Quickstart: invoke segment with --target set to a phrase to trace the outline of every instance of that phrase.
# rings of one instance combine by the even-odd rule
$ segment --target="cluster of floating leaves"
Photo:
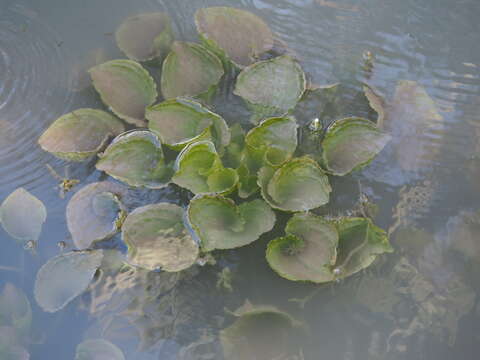
[[[338,119],[324,129],[317,123],[307,128],[314,134],[315,151],[306,151],[297,147],[300,125],[292,114],[299,102],[306,101],[312,91],[299,62],[290,55],[273,53],[273,36],[267,24],[255,15],[235,8],[213,7],[197,10],[195,21],[202,43],[175,41],[168,15],[162,13],[142,14],[126,19],[115,34],[117,44],[129,59],[117,59],[98,64],[88,70],[93,86],[108,109],[77,109],[56,119],[38,140],[42,149],[63,160],[82,161],[97,156],[96,168],[120,182],[106,181],[90,184],[77,191],[67,205],[67,223],[77,250],[61,254],[48,261],[38,272],[35,287],[35,299],[45,311],[53,312],[62,308],[87,288],[102,263],[104,252],[95,244],[120,232],[128,249],[125,264],[143,269],[176,272],[189,268],[211,251],[237,248],[254,242],[274,227],[279,212],[292,214],[285,227],[285,236],[269,241],[265,257],[274,271],[286,279],[323,283],[350,276],[371,265],[377,256],[392,251],[386,233],[366,218],[346,217],[330,220],[314,214],[314,210],[328,203],[332,189],[329,177],[346,175],[369,164],[391,139],[374,121],[356,117]],[[37,241],[46,218],[46,209],[40,201],[23,189],[18,189],[5,200],[0,209],[0,220],[6,231],[19,241]],[[185,209],[169,203],[150,204],[128,212],[124,202],[131,186],[158,189],[173,183],[195,194]],[[242,98],[252,113],[249,127],[228,123],[208,106],[222,82],[234,82],[233,93]],[[249,328],[252,315],[243,314],[235,325],[221,335],[226,342],[235,328]],[[261,312],[259,319],[274,317],[281,326],[292,326],[292,320],[271,310]],[[383,122],[381,99],[365,90],[373,109],[379,113],[379,123]],[[162,64],[159,87],[145,64]],[[80,345],[76,358],[88,358]],[[95,343],[106,351],[117,351],[103,343]],[[235,349],[236,345],[230,342],[226,349]],[[160,89],[163,100],[157,104]]]

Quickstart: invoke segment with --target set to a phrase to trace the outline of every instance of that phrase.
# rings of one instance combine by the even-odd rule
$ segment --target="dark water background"
[[[476,157],[480,149],[480,72],[479,24],[480,4],[479,0],[310,0],[306,1],[282,0],[195,1],[181,0],[24,0],[20,1],[0,0],[0,201],[19,186],[25,188],[44,202],[48,209],[48,216],[35,254],[25,250],[0,229],[0,288],[9,281],[29,295],[34,312],[33,330],[41,340],[29,346],[32,360],[73,359],[76,345],[86,338],[104,336],[121,348],[129,359],[222,359],[216,334],[231,322],[223,308],[234,309],[248,299],[254,303],[273,304],[288,311],[308,325],[308,331],[293,345],[301,348],[305,359],[319,360],[414,359],[477,359],[480,352],[480,309],[477,305],[480,269],[480,239],[464,252],[450,230],[461,211],[480,211],[480,161]],[[58,313],[46,314],[36,304],[31,293],[36,272],[41,265],[59,252],[57,242],[63,240],[71,247],[65,220],[65,206],[72,193],[62,200],[58,195],[57,182],[47,171],[47,162],[62,174],[65,164],[42,151],[35,141],[55,118],[76,108],[101,105],[94,91],[83,85],[85,80],[78,70],[99,52],[107,60],[123,56],[116,47],[112,33],[124,18],[132,14],[151,11],[166,11],[172,16],[177,39],[197,40],[193,16],[197,9],[217,5],[233,6],[250,10],[262,17],[299,58],[305,70],[317,85],[340,82],[354,89],[364,75],[359,69],[364,51],[369,49],[375,56],[375,69],[370,82],[387,97],[392,97],[398,80],[415,80],[427,90],[443,118],[442,128],[423,132],[420,140],[428,150],[414,155],[422,159],[421,166],[414,171],[402,171],[391,148],[387,148],[366,170],[344,179],[335,180],[336,191],[334,204],[340,208],[353,204],[358,196],[358,182],[364,192],[379,205],[378,225],[388,230],[397,220],[404,229],[422,229],[430,240],[420,247],[393,233],[392,242],[397,251],[378,262],[369,270],[337,284],[322,287],[291,283],[276,276],[264,261],[263,252],[268,238],[263,238],[252,246],[222,255],[216,266],[203,268],[181,280],[173,290],[165,284],[176,279],[155,279],[160,294],[149,295],[148,279],[116,279],[125,288],[112,295],[118,302],[108,302],[98,313],[92,310],[92,298],[105,296],[114,291],[108,287],[86,294]],[[433,305],[415,297],[415,293],[407,289],[392,300],[392,292],[381,284],[393,282],[392,268],[405,259],[433,286]],[[120,311],[123,293],[130,299],[137,297],[140,309],[135,325],[101,333],[102,319]],[[103,178],[91,163],[70,165],[70,176],[81,180],[83,185]],[[174,201],[177,195],[170,189],[155,192],[138,191],[138,204],[166,200]],[[245,121],[246,117],[232,99],[232,105],[219,104],[218,108],[228,121]],[[216,287],[218,274],[225,267],[233,272],[233,293]],[[162,327],[172,319],[158,317],[160,305],[166,302],[178,323],[166,330]],[[150,340],[144,350],[138,350],[139,334]],[[395,302],[394,310],[382,311],[384,304]],[[291,299],[309,297],[304,305]],[[305,121],[316,114],[304,113]],[[195,348],[196,356],[184,349]],[[398,212],[399,202],[407,210]],[[411,323],[420,324],[408,332]],[[174,290],[178,297],[169,298]]]

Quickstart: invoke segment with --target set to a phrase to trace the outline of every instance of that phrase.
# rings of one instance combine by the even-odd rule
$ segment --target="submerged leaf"
[[[28,241],[30,240],[37,241],[40,235],[42,228],[47,216],[47,211],[44,205],[39,199],[32,195],[26,190],[22,188],[18,188],[4,200],[0,208],[0,221],[5,231],[14,238],[21,241]]]
[[[127,216],[122,228],[122,238],[128,246],[128,260],[131,264],[150,270],[154,270],[159,269],[170,272],[174,272],[184,270],[194,264],[198,256],[199,251],[198,246],[192,238],[183,223],[183,218],[184,212],[182,208],[176,205],[167,203],[160,203],[144,206],[136,209]]]
[[[40,268],[37,274],[34,290],[35,299],[45,312],[54,312],[60,310],[76,297],[86,290],[90,283],[96,271],[100,266],[103,256],[102,250],[94,250],[90,251],[77,251],[59,255],[51,259]]]
[[[263,117],[284,115],[295,107],[297,103],[302,97],[306,89],[306,82],[305,75],[299,64],[291,56],[285,55],[270,60],[262,61],[256,63],[244,69],[238,76],[234,91],[235,94],[243,98],[255,113],[254,120],[255,121]]]
[[[160,138],[162,143],[170,146],[176,150],[180,150],[190,143],[201,140],[212,140],[218,148],[222,148],[230,142],[230,132],[224,119],[220,116],[210,111],[199,103],[195,101],[183,98],[178,98],[165,101],[156,105],[152,106],[147,109],[146,116],[149,122],[149,129],[153,132]]]
[[[331,190],[328,177],[314,160],[308,157],[302,157],[290,160],[277,169],[270,167],[263,167],[258,174],[258,184],[260,187],[263,198],[274,208],[286,211],[307,211],[318,207],[328,203]]]
[[[207,193],[227,193],[232,191],[235,187],[238,181],[238,175],[234,169],[224,167],[218,155],[212,142],[206,141],[200,141],[191,144],[184,148],[177,158],[175,165],[176,172],[172,178],[172,182],[191,191],[196,194]]]
[[[386,110],[385,112],[386,105],[384,99],[371,87],[365,84],[363,88],[364,89],[364,93],[369,102],[370,107],[377,112],[378,116],[376,122],[376,124],[379,129],[383,129],[386,115]]]
[[[89,70],[95,88],[101,96],[102,100],[117,116],[134,125],[140,126],[144,125],[145,108],[154,103],[157,97],[156,85],[153,79],[145,69],[137,62],[130,60],[112,60],[96,66]]]
[[[344,218],[336,221],[336,225],[339,235],[339,243],[337,251],[338,256],[334,267],[337,278],[343,278],[351,275],[371,265],[379,254],[394,252],[390,244],[385,231],[374,225],[370,219],[366,218]]]
[[[318,283],[328,282],[334,279],[332,268],[336,261],[337,254],[338,236],[336,228],[331,224],[319,217],[309,213],[302,213],[300,214],[295,214],[288,222],[285,230],[286,236],[274,239],[268,245],[266,254],[266,258],[270,266],[281,276],[287,279],[297,281],[310,281]]]
[[[124,354],[117,346],[110,342],[106,340],[102,339],[90,339],[84,341],[77,346],[75,360],[125,360]]]
[[[273,35],[267,24],[257,16],[247,11],[229,7],[210,7],[197,10],[195,17],[195,21],[197,29],[203,42],[221,57],[232,62],[236,66],[242,68],[251,64],[257,60],[262,54],[272,49],[274,42]]]
[[[237,318],[234,323],[220,332],[220,340],[223,350],[225,359],[234,360],[248,360],[255,359],[260,360],[287,359],[288,354],[294,352],[291,345],[293,345],[293,334],[295,329],[300,324],[288,314],[279,310],[272,306],[253,306],[248,304],[233,313]]]
[[[322,142],[323,153],[322,154],[323,163],[328,171],[335,175],[341,176],[345,175],[366,165],[381,151],[391,138],[391,136],[379,130],[371,121],[360,118],[345,118],[334,122],[327,130],[324,138]]]
[[[220,196],[204,195],[195,197],[190,203],[187,212],[187,219],[191,228],[200,241],[200,245],[203,251],[211,251],[217,249],[230,249],[243,246],[251,243],[259,238],[261,234],[270,231],[275,223],[275,215],[265,202],[257,199],[249,202],[245,202],[238,206],[231,200]]]
[[[104,171],[111,176],[132,186],[139,187],[141,186],[154,189],[162,188],[168,184],[172,173],[171,169],[165,162],[163,152],[160,141],[156,135],[149,131],[143,130],[133,130],[124,133],[116,137],[100,157],[96,165],[97,169]]]
[[[121,185],[111,182],[105,181],[90,184],[84,187],[75,194],[70,200],[67,206],[66,212],[67,224],[74,243],[77,249],[86,249],[91,247],[94,242],[106,239],[116,234],[119,230],[122,222],[126,215],[125,209],[121,202],[121,198],[126,195],[127,189]]]
[[[201,45],[187,42],[174,42],[171,50],[163,63],[162,69],[161,86],[162,95],[166,99],[174,98],[180,96],[192,96],[203,98],[208,101],[213,94],[224,73],[222,62],[216,55]]]
[[[0,326],[0,358],[3,360],[30,360],[30,355],[26,349],[22,347],[22,342],[19,338],[15,328],[8,326]]]
[[[105,147],[109,138],[114,137],[123,132],[125,128],[122,122],[108,113],[100,110],[84,108],[78,109],[59,118],[43,133],[38,142],[42,149],[62,159],[77,161],[81,161],[94,155]]]
[[[171,19],[166,13],[158,12],[153,13],[146,13],[128,17],[119,27],[115,34],[116,41],[118,46],[130,59],[138,61],[147,61],[158,57],[161,58],[168,52],[173,40],[173,34],[171,26]]]
[[[32,321],[32,311],[30,303],[24,292],[10,283],[6,283],[0,296],[0,326],[12,326],[19,335],[26,336],[29,332]]]

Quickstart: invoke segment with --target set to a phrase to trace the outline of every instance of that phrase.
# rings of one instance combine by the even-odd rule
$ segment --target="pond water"
[[[9,282],[26,294],[34,311],[31,329],[23,345],[33,360],[74,359],[76,346],[86,339],[104,338],[119,347],[128,359],[224,359],[218,333],[233,322],[232,312],[248,300],[254,304],[274,305],[302,323],[289,342],[290,359],[463,359],[477,359],[480,351],[480,307],[478,300],[480,265],[480,245],[476,212],[480,210],[479,182],[480,168],[480,50],[478,46],[480,3],[476,0],[274,0],[136,0],[42,0],[0,0],[0,201],[21,186],[40,199],[49,211],[36,249],[25,249],[0,228],[0,290]],[[395,252],[381,257],[367,270],[336,283],[323,286],[286,281],[275,274],[264,260],[265,245],[279,230],[267,235],[250,246],[220,254],[215,265],[198,266],[179,275],[159,273],[106,272],[82,295],[56,314],[43,312],[32,295],[38,267],[62,251],[57,244],[63,240],[68,250],[74,248],[65,221],[66,202],[82,186],[108,177],[95,170],[94,162],[68,164],[70,177],[82,182],[63,198],[59,196],[58,182],[46,168],[49,163],[62,177],[67,164],[40,149],[36,140],[56,117],[78,108],[103,106],[82,71],[94,62],[122,57],[112,33],[127,15],[162,10],[172,17],[176,39],[196,41],[197,35],[193,18],[196,9],[220,5],[247,9],[262,17],[297,57],[313,83],[323,85],[339,82],[345,85],[346,105],[341,109],[342,115],[365,115],[356,92],[361,91],[361,82],[366,80],[387,98],[392,99],[399,80],[416,81],[433,100],[438,112],[429,125],[416,124],[417,115],[406,107],[397,109],[404,123],[391,126],[394,139],[369,167],[348,177],[333,179],[335,194],[326,212],[335,214],[355,204],[361,192],[378,205],[377,224],[389,232]],[[184,197],[173,186],[158,191],[135,190],[135,206],[167,200],[185,206]],[[249,116],[236,97],[224,95],[214,105],[229,123],[246,122]],[[320,115],[317,109],[300,109],[297,117],[303,124]],[[365,50],[374,55],[374,65],[371,74],[361,70]],[[103,246],[124,250],[117,236]]]

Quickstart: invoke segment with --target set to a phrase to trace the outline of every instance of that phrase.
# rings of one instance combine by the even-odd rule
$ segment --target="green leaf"
[[[331,189],[327,176],[316,162],[307,156],[290,160],[277,169],[270,167],[263,167],[258,174],[258,184],[260,187],[263,198],[274,208],[285,211],[307,211],[318,207],[328,203]]]
[[[378,129],[375,124],[368,120],[360,118],[345,118],[334,122],[327,130],[322,143],[323,150],[322,155],[323,162],[327,170],[334,175],[343,176],[370,163],[373,159],[384,147],[390,141],[391,136]]]
[[[187,96],[198,97],[209,101],[213,95],[224,73],[223,65],[219,58],[213,53],[201,45],[187,42],[174,42],[171,50],[164,62],[162,67],[161,88],[162,95],[166,99],[174,98],[180,96]]]
[[[64,115],[53,122],[47,130],[43,133],[38,142],[42,149],[62,159],[77,161],[81,161],[94,155],[105,147],[109,139],[125,131],[125,128],[122,122],[108,113],[100,110],[83,108]]]
[[[145,109],[154,103],[157,97],[156,85],[153,79],[145,69],[137,62],[130,60],[112,60],[96,66],[89,70],[95,88],[100,95],[102,100],[117,116],[134,125],[141,126],[145,125]]]
[[[91,339],[81,342],[76,348],[76,353],[75,360],[125,360],[124,354],[117,346],[110,342],[106,340],[102,339]]]
[[[328,282],[334,280],[334,276],[332,268],[336,261],[338,240],[338,233],[335,226],[319,217],[309,213],[300,213],[294,215],[287,223],[285,230],[286,236],[274,239],[268,245],[266,254],[266,258],[270,266],[281,276],[287,279],[297,281],[309,281],[317,283]]]
[[[106,181],[89,184],[79,190],[70,200],[66,209],[66,216],[68,228],[72,236],[72,239],[77,249],[83,250],[91,247],[94,242],[106,239],[113,236],[118,232],[123,221],[126,215],[126,211],[121,202],[121,198],[127,194],[127,189],[122,185]]]
[[[207,193],[228,193],[234,190],[238,181],[238,176],[235,170],[230,168],[225,168],[222,163],[213,143],[209,141],[200,141],[191,144],[184,148],[177,158],[175,165],[176,172],[172,178],[172,182],[191,191],[196,194]]]
[[[11,326],[15,329],[17,333],[23,337],[27,336],[29,334],[32,321],[32,311],[30,303],[24,292],[10,283],[6,283],[0,296],[0,326]]]
[[[93,250],[91,251],[79,251],[58,255],[51,259],[40,268],[37,274],[34,289],[35,298],[40,307],[45,311],[50,312],[58,311],[87,289],[96,271],[102,262],[103,254],[102,250]]]
[[[138,61],[147,61],[156,58],[163,58],[169,50],[173,39],[173,35],[170,18],[166,13],[158,12],[134,15],[129,17],[120,25],[115,34],[116,41],[118,46],[130,59]]]
[[[306,89],[306,82],[305,75],[299,64],[291,56],[285,55],[269,60],[261,61],[247,67],[241,71],[237,78],[234,93],[244,99],[249,107],[253,110],[254,114],[253,122],[256,123],[259,119],[270,116],[281,116],[291,111],[302,97]]]
[[[374,225],[370,219],[366,218],[343,218],[335,222],[339,235],[339,243],[337,251],[338,256],[334,267],[337,278],[343,278],[351,275],[371,265],[379,254],[394,252],[390,244],[385,231]]]
[[[42,228],[47,216],[47,210],[42,202],[23,188],[18,188],[7,197],[3,202],[0,208],[0,221],[5,231],[12,237],[21,241],[28,241],[30,240],[37,241],[40,235]]]
[[[195,263],[198,256],[199,250],[197,243],[194,241],[188,231],[183,224],[183,218],[184,212],[182,208],[176,205],[167,203],[147,205],[136,209],[127,216],[122,228],[122,238],[128,246],[128,260],[132,265],[137,266],[151,270],[159,269],[170,272],[180,271],[186,269]]]
[[[195,21],[197,29],[204,44],[226,61],[230,61],[237,67],[242,68],[251,64],[257,60],[261,55],[272,49],[274,42],[273,34],[266,23],[260,18],[252,13],[247,11],[229,7],[210,7],[197,10],[195,17]]]
[[[160,141],[156,135],[149,131],[141,130],[133,130],[124,133],[116,137],[103,153],[98,157],[100,158],[96,165],[97,169],[105,172],[111,176],[132,186],[158,189],[167,185],[171,178],[172,170],[166,163],[164,157]]]
[[[166,144],[176,150],[180,150],[190,143],[201,140],[212,140],[220,150],[230,142],[230,132],[224,119],[220,116],[210,111],[199,103],[195,101],[183,98],[178,98],[165,101],[156,105],[152,106],[147,109],[146,116],[149,122],[149,129],[157,135],[161,140],[162,144]]]
[[[187,212],[187,218],[189,225],[200,241],[200,245],[203,251],[211,251],[217,249],[230,249],[247,245],[258,239],[262,234],[271,230],[275,223],[275,215],[265,202],[259,199],[248,202],[245,202],[237,206],[232,200],[219,196],[204,195],[198,196],[191,200]]]

